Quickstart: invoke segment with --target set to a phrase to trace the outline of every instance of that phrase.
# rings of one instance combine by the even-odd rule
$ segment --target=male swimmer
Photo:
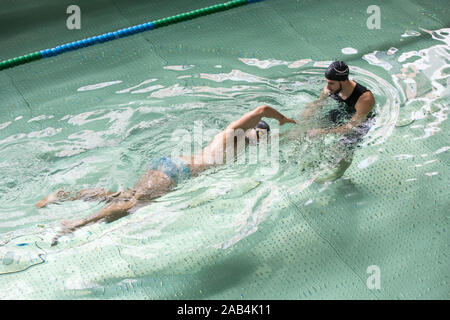
[[[296,123],[295,120],[286,117],[270,106],[263,105],[246,114],[236,121],[232,122],[221,132],[217,134],[209,144],[201,152],[190,157],[179,156],[174,158],[162,157],[151,161],[148,169],[140,178],[133,188],[122,192],[113,192],[100,188],[84,189],[73,194],[60,188],[35,204],[37,208],[41,208],[50,203],[55,203],[68,200],[104,201],[108,204],[97,213],[82,219],[62,222],[62,230],[53,241],[53,245],[57,243],[57,239],[61,236],[88,224],[103,220],[109,222],[116,220],[134,211],[138,207],[148,204],[154,199],[163,196],[176,186],[179,182],[192,176],[196,176],[203,171],[217,164],[222,164],[228,161],[230,154],[233,159],[237,152],[237,136],[245,137],[245,145],[266,138],[270,129],[267,123],[261,120],[263,117],[277,119],[280,126],[289,123]]]
[[[335,125],[331,128],[317,128],[308,131],[308,137],[314,137],[330,133],[339,133],[345,135],[339,141],[339,145],[349,154],[349,158],[342,158],[339,162],[336,170],[330,175],[317,178],[314,182],[321,183],[336,180],[342,176],[351,163],[354,149],[367,133],[373,124],[375,115],[372,111],[375,101],[373,94],[367,88],[352,80],[349,80],[349,68],[345,62],[341,61],[334,61],[327,69],[325,73],[325,78],[326,84],[320,94],[319,99],[309,104],[303,113],[304,117],[308,118],[317,110],[324,106],[327,98],[331,97],[339,103],[338,108],[331,110],[326,117]]]

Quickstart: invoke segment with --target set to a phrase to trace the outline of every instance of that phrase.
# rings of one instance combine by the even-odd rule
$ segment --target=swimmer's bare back
[[[98,212],[85,218],[71,221],[66,220],[62,222],[62,230],[54,239],[52,245],[56,244],[58,239],[63,235],[70,233],[83,226],[99,221],[104,220],[108,222],[114,221],[128,214],[135,206],[148,204],[153,200],[166,194],[172,190],[176,185],[175,181],[160,170],[147,170],[140,178],[133,188],[122,192],[114,192],[99,188],[85,189],[78,192],[73,196],[61,189],[58,190],[36,203],[36,208],[42,208],[48,204],[68,200],[89,200],[104,201],[108,203],[105,207]],[[295,121],[284,116],[274,109],[268,106],[259,106],[236,121],[232,122],[225,130],[215,136],[211,143],[202,150],[200,158],[198,154],[191,157],[180,157],[190,169],[192,176],[196,176],[214,165],[209,159],[213,159],[218,149],[223,150],[227,150],[224,146],[226,139],[226,135],[232,130],[240,129],[247,130],[254,127],[264,117],[277,119],[280,125],[287,123],[296,123]],[[203,160],[208,158],[208,162]]]

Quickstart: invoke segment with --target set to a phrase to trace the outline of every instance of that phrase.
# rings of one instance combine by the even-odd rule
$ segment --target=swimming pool
[[[354,2],[274,1],[268,0],[1,71],[0,78],[3,111],[0,116],[0,299],[448,299],[448,244],[449,124],[449,12],[445,1],[380,3],[381,30],[367,28],[369,1]],[[307,103],[317,98],[323,84],[323,71],[334,58],[345,60],[351,67],[351,77],[369,87],[375,95],[377,120],[342,179],[323,185],[312,182],[326,167],[333,138],[280,143],[280,162],[222,166],[186,182],[154,203],[112,223],[87,226],[66,237],[56,247],[49,246],[61,220],[84,217],[102,208],[102,203],[75,201],[36,210],[35,202],[63,185],[76,189],[96,187],[118,190],[132,186],[155,155],[170,153],[179,142],[173,132],[180,128],[194,134],[196,122],[205,130],[218,130],[260,104],[269,104],[291,117],[297,117]],[[45,1],[37,7],[28,3],[3,9],[0,59],[4,59],[217,3],[221,1],[178,1],[173,7],[158,1],[136,1],[131,5],[112,1],[80,2],[82,19],[81,30],[67,30],[65,23],[68,1]],[[381,280],[379,289],[369,287],[370,266],[378,268]],[[278,128],[276,121],[268,121],[272,128]]]

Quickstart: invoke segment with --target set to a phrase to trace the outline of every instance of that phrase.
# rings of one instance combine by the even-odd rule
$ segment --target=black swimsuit
[[[365,87],[357,83],[353,91],[350,96],[346,100],[342,99],[339,95],[335,94],[330,94],[330,97],[339,102],[339,108],[331,110],[328,115],[328,119],[334,123],[338,123],[340,121],[347,120],[351,119],[356,112],[355,106],[359,98],[365,91],[370,91]],[[373,118],[374,114],[370,111],[366,118]]]

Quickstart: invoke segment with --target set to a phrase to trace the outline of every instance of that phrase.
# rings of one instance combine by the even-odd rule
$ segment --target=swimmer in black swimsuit
[[[309,117],[316,110],[324,105],[326,98],[330,97],[339,102],[339,107],[329,112],[328,119],[337,126],[330,128],[321,128],[313,129],[308,131],[308,136],[313,137],[329,133],[339,133],[345,136],[339,141],[339,145],[346,147],[347,151],[352,151],[358,144],[369,130],[373,123],[375,115],[372,111],[375,101],[373,95],[367,88],[348,78],[349,72],[349,68],[345,62],[341,61],[335,61],[326,69],[325,76],[326,85],[320,95],[319,99],[309,104],[303,114],[304,117]],[[316,182],[321,183],[335,180],[341,177],[352,162],[351,156],[349,160],[344,158],[339,161],[337,170],[330,175],[325,177],[319,177]],[[346,124],[339,124],[342,120]]]

